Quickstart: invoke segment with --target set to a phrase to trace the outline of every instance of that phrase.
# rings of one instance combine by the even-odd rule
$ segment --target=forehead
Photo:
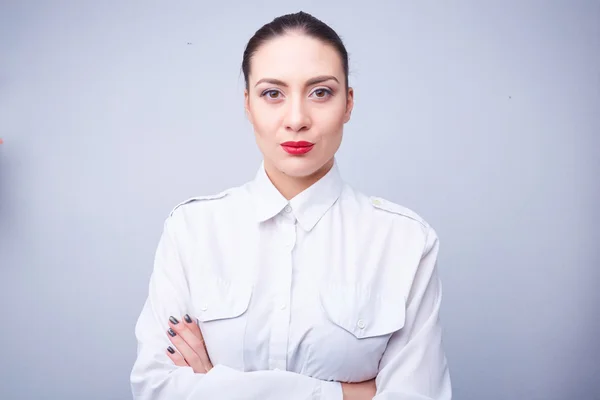
[[[315,76],[326,75],[335,75],[342,83],[344,75],[341,58],[333,46],[303,34],[291,33],[267,41],[260,46],[251,61],[250,80],[254,82],[265,77],[280,79],[288,82],[299,81],[304,81]]]

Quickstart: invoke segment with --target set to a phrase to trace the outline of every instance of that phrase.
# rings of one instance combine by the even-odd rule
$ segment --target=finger
[[[207,351],[204,344],[204,340],[201,334],[199,336],[194,334],[188,327],[190,323],[180,323],[175,317],[170,317],[169,321],[169,325],[173,331],[175,331],[196,354],[200,360],[203,367],[202,372],[208,372],[212,367]]]
[[[205,343],[203,335],[199,326],[197,322],[191,319],[191,318],[187,313],[183,318],[183,320],[188,328],[204,345],[204,346],[206,350],[206,343]]]
[[[194,335],[185,325],[173,317],[171,317],[169,323],[170,328],[167,332],[171,341],[180,352],[191,367],[198,373],[207,373],[210,369],[210,362],[206,351],[201,340]],[[172,322],[177,320],[177,323]]]
[[[195,372],[200,373],[205,373],[205,368],[203,364],[199,357],[191,347],[187,344],[183,338],[179,335],[170,327],[167,331],[168,338],[174,346],[177,351],[182,355],[184,359],[187,363]]]
[[[173,361],[176,366],[184,367],[189,366],[182,355],[170,346],[168,346],[166,353],[169,358]]]
[[[188,328],[189,329],[198,337],[202,337],[202,333],[201,332],[197,322],[190,317],[187,313],[183,318],[183,320]]]
[[[207,369],[212,369],[213,366],[208,355],[208,352],[204,338],[200,328],[197,322],[193,320],[187,313],[182,319],[190,331],[202,342],[207,358],[205,365],[209,368]]]

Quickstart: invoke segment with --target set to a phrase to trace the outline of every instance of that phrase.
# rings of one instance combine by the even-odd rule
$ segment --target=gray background
[[[351,83],[356,89],[356,107],[338,157],[345,179],[366,193],[385,197],[416,210],[436,228],[441,238],[440,270],[444,284],[443,323],[456,400],[600,399],[599,235],[600,211],[600,1],[407,2],[291,1],[215,2],[13,1],[0,4],[0,136],[6,142],[0,146],[0,343],[0,399],[129,399],[129,372],[135,357],[134,325],[145,298],[154,253],[164,218],[175,204],[193,195],[210,194],[251,179],[261,159],[244,113],[240,65],[243,48],[254,31],[277,15],[304,9],[329,23],[344,39],[351,56]]]

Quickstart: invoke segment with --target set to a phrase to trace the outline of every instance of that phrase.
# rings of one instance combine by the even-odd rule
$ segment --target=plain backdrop
[[[130,400],[129,375],[137,351],[133,329],[146,296],[155,248],[166,216],[177,203],[195,195],[212,194],[252,179],[261,159],[243,111],[243,81],[239,66],[246,42],[258,28],[279,15],[304,9],[330,24],[342,37],[350,52],[351,84],[356,90],[356,106],[337,159],[345,179],[366,194],[381,196],[417,211],[438,231],[441,241],[439,265],[444,286],[443,310],[444,335],[456,400],[600,400],[600,297],[598,289],[600,281],[600,2],[596,1],[252,1],[4,1],[0,1],[0,158],[0,399]]]

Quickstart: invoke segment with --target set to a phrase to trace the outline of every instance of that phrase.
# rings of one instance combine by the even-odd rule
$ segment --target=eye
[[[281,93],[279,90],[269,89],[271,90],[267,90],[262,93],[261,96],[262,97],[266,96],[268,99],[275,100],[279,99],[281,97]]]
[[[316,98],[321,99],[325,99],[333,95],[332,91],[330,89],[324,88],[319,88],[312,92],[312,93]]]

